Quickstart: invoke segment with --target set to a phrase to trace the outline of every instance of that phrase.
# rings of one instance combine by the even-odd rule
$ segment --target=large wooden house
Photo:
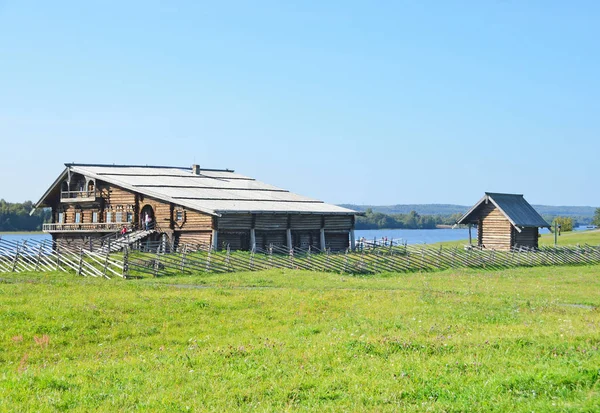
[[[462,217],[458,220],[457,224],[469,225],[469,235],[472,225],[476,225],[478,246],[488,249],[505,250],[520,246],[538,248],[539,227],[551,227],[528,202],[524,199],[523,195],[513,194],[491,193],[486,192],[483,198],[477,203]]]
[[[77,164],[65,164],[66,168],[58,177],[37,203],[36,207],[52,207],[52,223],[44,224],[43,231],[50,233],[57,244],[86,245],[89,241],[123,229],[152,237],[167,237],[175,246],[181,243],[210,245],[218,249],[247,250],[275,245],[289,248],[310,246],[319,249],[343,250],[354,245],[355,211],[307,198],[236,173],[232,170],[201,169],[197,164],[189,168],[153,166]]]

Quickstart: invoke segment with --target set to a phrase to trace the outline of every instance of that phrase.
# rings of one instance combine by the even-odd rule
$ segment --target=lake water
[[[368,241],[372,241],[375,237],[378,240],[387,237],[388,240],[394,240],[394,242],[413,244],[430,244],[439,242],[468,240],[468,229],[464,228],[449,229],[389,229],[367,230],[355,230],[355,236],[357,240],[363,237]],[[589,229],[584,226],[574,228],[575,232]],[[477,236],[477,230],[473,228],[471,233],[474,240]],[[539,231],[543,234],[551,232],[548,229],[544,228]]]
[[[0,239],[4,240],[15,241],[32,240],[36,241],[51,240],[51,236],[48,234],[43,234],[35,233],[31,234],[27,233],[12,234],[8,233],[0,233]]]
[[[357,240],[362,237],[371,242],[375,237],[378,241],[385,237],[389,240],[399,241],[397,243],[420,244],[428,244],[449,241],[468,240],[468,229],[460,228],[455,229],[389,229],[367,230],[355,230],[355,236]],[[50,234],[13,234],[5,233],[0,235],[0,239],[16,241],[22,241],[28,239],[39,241],[46,240],[51,240]],[[588,227],[583,226],[573,229],[577,231],[587,230]],[[477,232],[474,228],[471,233],[474,238],[477,236]],[[541,229],[540,233],[548,233],[549,229]]]

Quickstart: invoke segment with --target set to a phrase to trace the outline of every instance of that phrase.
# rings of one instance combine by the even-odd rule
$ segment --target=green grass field
[[[287,270],[135,280],[110,280],[81,278],[71,274],[0,274],[0,411],[250,411],[600,411],[600,266],[532,268],[490,272],[456,271],[355,277]]]

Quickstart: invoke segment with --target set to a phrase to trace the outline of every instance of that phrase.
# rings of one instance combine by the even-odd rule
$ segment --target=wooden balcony
[[[98,195],[98,193],[94,190],[89,191],[61,191],[61,202],[84,202],[95,201]]]
[[[121,230],[125,226],[128,230],[132,230],[132,223],[128,222],[122,222],[118,223],[51,223],[43,224],[42,230],[49,233],[64,232],[115,232]]]

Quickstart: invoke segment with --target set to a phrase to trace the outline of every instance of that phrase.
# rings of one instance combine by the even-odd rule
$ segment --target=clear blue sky
[[[475,203],[485,191],[524,193],[530,203],[600,206],[597,160],[600,152],[600,1],[393,1],[387,2],[323,1],[172,2],[0,1],[0,138],[3,157],[0,163],[0,197],[10,201],[36,200],[62,170],[64,162],[190,165],[195,162],[211,168],[228,167],[261,180],[333,203],[395,204],[400,203]]]

